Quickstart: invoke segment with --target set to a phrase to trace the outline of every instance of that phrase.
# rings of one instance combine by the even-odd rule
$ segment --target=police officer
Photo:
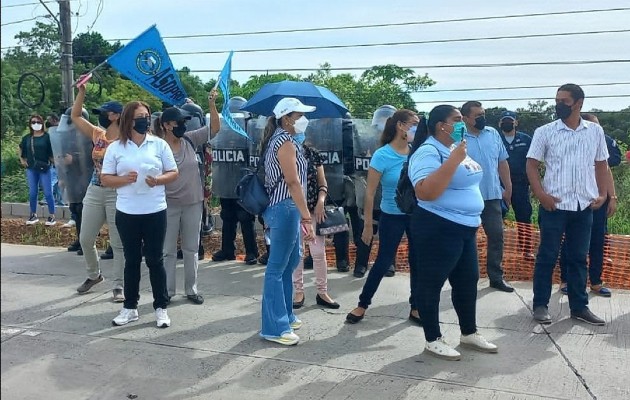
[[[531,137],[525,133],[517,131],[518,123],[518,116],[516,112],[510,111],[504,111],[501,115],[499,122],[499,126],[502,139],[509,156],[508,160],[512,185],[512,193],[511,202],[518,225],[518,243],[519,249],[522,253],[524,258],[529,261],[536,260],[532,252],[531,225],[532,207],[530,199],[530,188],[525,169],[526,161],[526,156],[531,144]],[[504,218],[509,208],[503,206],[503,216]]]

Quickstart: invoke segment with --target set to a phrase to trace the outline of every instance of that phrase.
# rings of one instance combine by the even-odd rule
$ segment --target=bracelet
[[[613,195],[609,197],[611,198],[609,199],[618,200],[618,196],[617,195]]]

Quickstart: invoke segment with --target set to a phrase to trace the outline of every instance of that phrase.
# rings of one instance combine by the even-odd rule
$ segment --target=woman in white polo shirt
[[[142,259],[142,249],[149,270],[156,317],[158,327],[170,327],[170,320],[166,311],[168,300],[165,272],[162,253],[166,230],[166,206],[165,185],[174,181],[178,176],[177,166],[172,151],[165,141],[148,133],[151,121],[150,107],[145,102],[133,101],[125,106],[120,119],[120,139],[107,147],[101,174],[102,185],[117,189],[116,214],[116,225],[120,234],[125,257],[124,284],[125,299],[123,309],[113,321],[113,325],[122,325],[138,320],[137,306],[139,299],[140,268]]]

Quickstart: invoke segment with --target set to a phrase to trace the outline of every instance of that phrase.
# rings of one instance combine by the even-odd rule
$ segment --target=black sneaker
[[[578,312],[571,311],[571,318],[573,318],[587,323],[592,325],[601,326],[605,326],[605,321],[592,313],[588,307],[585,307],[582,311]]]
[[[201,261],[205,259],[205,250],[203,246],[201,245],[200,244],[198,251],[198,261]]]
[[[391,277],[395,276],[395,267],[392,263],[389,268],[387,272],[385,274],[386,277]]]
[[[106,250],[100,257],[103,260],[108,260],[113,259],[113,250],[110,245],[108,247]]]
[[[548,311],[548,308],[544,306],[538,306],[534,308],[533,316],[536,321],[542,324],[549,324],[553,321]]]
[[[75,252],[81,249],[81,246],[78,240],[77,240],[67,247],[67,250],[70,252]]]
[[[39,222],[39,219],[36,214],[32,214],[28,220],[26,221],[26,225],[31,225],[35,224]]]
[[[183,253],[181,249],[178,249],[177,252],[177,256],[175,257],[179,260],[183,259]]]
[[[193,295],[187,295],[187,299],[194,303],[199,305],[204,303],[204,298],[199,294],[195,294]]]
[[[218,262],[219,261],[235,260],[235,256],[233,254],[231,255],[227,255],[223,250],[219,250],[212,255],[212,261]]]
[[[337,271],[340,272],[348,272],[349,270],[349,266],[347,261],[346,260],[342,260],[337,262]]]
[[[507,292],[509,293],[514,292],[514,288],[510,285],[504,280],[499,280],[501,281],[491,281],[489,285],[489,287],[496,289],[500,291]]]
[[[79,248],[76,253],[79,256],[83,256],[84,254],[82,248]]]
[[[54,216],[52,215],[50,215],[47,219],[45,223],[46,226],[54,226],[56,224],[56,220]]]
[[[357,266],[355,265],[353,276],[357,278],[363,278],[365,274],[367,271],[367,266]]]
[[[258,260],[257,259],[258,256],[254,254],[247,254],[245,257],[244,261],[246,265],[253,265],[257,264]]]
[[[268,262],[268,257],[269,257],[268,253],[264,253],[263,255],[258,258],[258,263],[262,265],[266,265]]]

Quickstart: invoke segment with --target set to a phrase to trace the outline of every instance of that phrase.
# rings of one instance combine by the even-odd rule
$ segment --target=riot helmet
[[[377,128],[380,133],[384,130],[385,124],[388,118],[392,116],[397,110],[396,108],[390,105],[383,105],[376,110],[373,115],[372,122],[372,126],[378,127]]]
[[[72,110],[72,107],[68,107],[64,113],[64,115],[68,117],[68,121],[66,122],[69,124],[73,123],[72,122],[71,118],[70,118]],[[82,108],[82,117],[87,120],[89,120],[89,115],[88,111],[84,108]],[[61,123],[61,119],[59,122]]]
[[[246,99],[240,96],[236,96],[229,99],[227,106],[229,111],[232,116],[237,117],[241,117],[245,119],[251,119],[251,113],[241,110],[241,107],[247,103]]]
[[[202,126],[206,126],[205,114],[200,106],[194,103],[187,103],[179,107],[183,110],[187,112],[191,115],[191,119],[186,121],[187,131],[192,131],[201,128]]]

